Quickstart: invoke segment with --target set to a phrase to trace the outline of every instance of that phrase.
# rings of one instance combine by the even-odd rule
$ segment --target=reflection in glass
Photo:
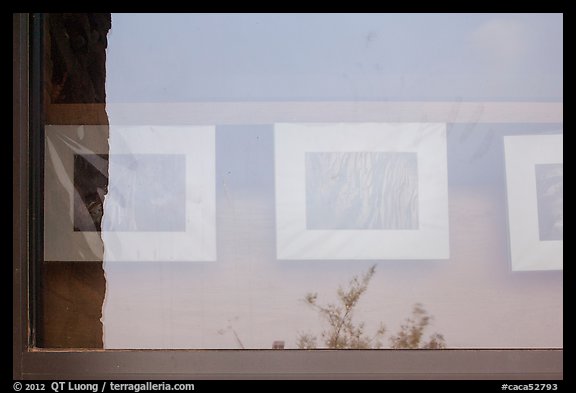
[[[66,170],[46,167],[71,181],[46,187],[46,222],[77,235],[78,240],[50,244],[57,251],[102,235],[106,252],[105,277],[100,262],[78,263],[102,254],[75,247],[70,258],[48,258],[43,265],[47,346],[123,348],[296,348],[299,332],[322,332],[321,320],[303,301],[307,293],[319,293],[323,304],[334,305],[341,287],[376,264],[378,272],[353,308],[368,333],[378,331],[378,322],[385,321],[389,336],[402,330],[411,306],[420,302],[434,319],[431,328],[445,337],[449,348],[526,348],[562,346],[562,271],[510,272],[503,139],[507,135],[561,133],[563,85],[562,15],[525,15],[251,14],[234,15],[196,14],[114,14],[111,19],[109,14],[56,14],[50,18],[47,57],[48,125],[110,125],[110,130],[89,130],[73,139],[83,150],[58,147],[46,157],[62,159]],[[274,123],[367,123],[446,123],[441,153],[414,154],[415,148],[429,146],[429,138],[416,138],[401,146],[377,147],[354,130],[335,150],[319,146],[278,161]],[[299,214],[287,214],[306,230],[325,237],[304,243],[304,250],[331,249],[330,257],[285,260],[277,258],[277,230],[289,221],[277,218],[278,201],[288,195],[298,199]],[[561,170],[537,167],[539,234],[548,245],[563,235]],[[348,230],[368,236],[381,231],[398,237],[361,244],[355,239],[339,240]],[[406,236],[427,229],[442,231],[442,241],[406,241]],[[287,168],[297,168],[298,175],[282,179],[274,174],[279,162]],[[110,153],[110,177],[104,176],[94,161],[103,160]],[[395,249],[407,249],[411,258],[396,260],[387,253]],[[211,129],[200,140],[191,128],[209,125]],[[427,244],[443,251],[423,260]],[[427,192],[427,184],[441,183],[443,193]],[[440,183],[435,175],[438,161],[445,170]],[[95,132],[102,134],[99,144],[90,145]],[[364,253],[342,257],[356,247]],[[142,128],[127,134],[117,128]],[[375,253],[371,261],[356,256]],[[277,192],[283,179],[288,186]],[[333,142],[335,133],[323,139]]]

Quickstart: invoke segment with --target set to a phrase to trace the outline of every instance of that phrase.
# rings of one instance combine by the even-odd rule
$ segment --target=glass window
[[[37,345],[44,348],[166,349],[427,348],[562,348],[563,140],[563,19],[561,14],[49,14],[46,18],[44,85],[44,249],[39,274]]]

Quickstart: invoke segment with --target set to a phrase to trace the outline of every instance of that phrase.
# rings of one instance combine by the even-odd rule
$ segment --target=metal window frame
[[[38,63],[30,63],[31,53],[40,42],[32,43],[31,22],[39,15],[13,14],[13,379],[20,379],[432,379],[528,379],[563,379],[563,349],[466,350],[312,350],[121,350],[44,350],[34,346],[31,320],[35,294],[29,295],[33,285],[34,276],[29,274],[38,257],[35,238],[39,235],[37,218],[34,213],[38,201],[31,197],[39,179],[34,167],[37,163],[38,143],[31,141],[30,129],[38,125],[40,120],[39,105],[40,96],[30,77],[30,72],[39,72]]]

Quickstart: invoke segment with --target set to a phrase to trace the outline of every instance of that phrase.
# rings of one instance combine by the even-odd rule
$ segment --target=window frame
[[[38,57],[41,44],[42,14],[13,14],[13,379],[292,379],[511,379],[554,380],[563,379],[563,349],[455,349],[433,350],[104,350],[69,349],[63,350],[40,349],[34,345],[34,311],[37,297],[34,291],[36,272],[33,266],[39,261],[42,231],[42,212],[41,195],[33,191],[40,188],[42,180],[33,164],[41,161],[40,138],[31,131],[41,126],[41,88],[39,84],[41,68]]]

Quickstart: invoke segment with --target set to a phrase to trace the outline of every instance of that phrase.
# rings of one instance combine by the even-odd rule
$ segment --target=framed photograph
[[[563,134],[552,135],[530,135],[504,136],[504,144],[506,172],[509,236],[509,244],[511,260],[511,270],[516,271],[547,270],[563,270]]]
[[[449,234],[447,172],[446,127],[444,123],[399,123],[381,124],[369,123],[347,124],[314,123],[310,124],[275,124],[275,150],[277,258],[282,260],[359,259],[405,259],[410,260],[449,258]]]
[[[45,261],[211,261],[216,259],[215,228],[215,128],[210,126],[197,127],[151,126],[46,126],[45,183]]]

